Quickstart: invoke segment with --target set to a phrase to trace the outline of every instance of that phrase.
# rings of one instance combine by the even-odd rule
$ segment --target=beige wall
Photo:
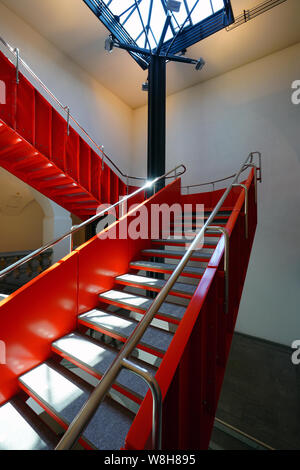
[[[32,200],[26,205],[18,215],[7,215],[0,213],[0,224],[1,228],[0,243],[0,253],[15,251],[32,250],[41,247],[43,239],[43,222],[44,214],[40,206],[36,201]]]
[[[41,207],[35,199],[29,187],[12,175],[0,168],[0,252],[5,252],[27,250],[34,249],[42,245],[43,240],[43,225],[44,213]]]
[[[241,305],[237,328],[241,332],[289,345],[300,336],[300,323],[299,308],[300,302],[299,273],[300,248],[298,243],[300,230],[300,193],[299,189],[300,173],[300,105],[296,106],[291,103],[291,83],[300,77],[300,44],[291,47],[213,79],[168,97],[167,104],[167,168],[171,169],[177,163],[185,161],[189,169],[184,181],[191,184],[232,175],[249,151],[260,150],[263,156],[263,184],[259,186],[259,223]],[[134,111],[134,156],[131,169],[140,173],[146,170],[146,107]]]

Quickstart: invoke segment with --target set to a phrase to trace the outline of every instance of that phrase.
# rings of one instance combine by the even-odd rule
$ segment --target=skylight
[[[224,9],[225,5],[225,0],[186,0],[168,2],[168,0],[105,0],[103,1],[112,13],[139,47],[153,50],[157,47],[160,41],[168,13],[172,16],[163,43],[175,37],[178,33],[183,31],[187,28],[195,25]],[[172,7],[172,3],[180,7],[179,12],[169,10],[168,6]]]

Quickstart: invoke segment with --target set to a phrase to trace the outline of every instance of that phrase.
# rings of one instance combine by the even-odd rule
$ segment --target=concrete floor
[[[236,333],[234,336],[220,399],[217,412],[217,417],[222,420],[276,449],[300,449],[300,366],[293,365],[291,361],[292,349],[273,343]],[[215,432],[214,442],[224,448],[239,448],[234,440],[226,439]]]

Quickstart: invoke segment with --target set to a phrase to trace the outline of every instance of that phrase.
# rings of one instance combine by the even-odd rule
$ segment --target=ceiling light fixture
[[[168,0],[166,5],[168,10],[173,12],[178,13],[180,11],[181,1],[173,0]]]
[[[205,64],[206,64],[205,60],[201,57],[197,62],[195,68],[197,71],[202,70]]]

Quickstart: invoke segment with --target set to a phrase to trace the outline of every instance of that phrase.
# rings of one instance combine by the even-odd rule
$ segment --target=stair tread
[[[116,278],[117,283],[119,281],[134,285],[137,285],[141,287],[155,287],[161,289],[165,285],[167,281],[161,279],[157,279],[145,276],[129,274],[124,274]],[[197,286],[191,284],[187,284],[178,282],[176,282],[172,288],[171,292],[180,292],[189,294],[193,295],[195,291]]]
[[[156,255],[164,255],[164,257],[168,257],[168,255],[173,256],[183,257],[185,254],[187,250],[179,250],[157,249],[147,249],[142,251],[142,254],[151,255],[153,252],[154,256]],[[212,249],[200,249],[202,250],[198,250],[193,253],[192,258],[206,259],[210,259],[212,255],[214,250]]]
[[[94,309],[79,316],[79,323],[82,319],[85,324],[91,325],[91,329],[94,326],[100,328],[108,333],[114,333],[125,339],[127,339],[136,327],[138,323],[136,320],[113,313],[104,311],[105,310]],[[147,349],[157,351],[163,354],[165,353],[172,339],[173,335],[166,331],[155,327],[149,326],[143,336],[140,342],[140,345],[145,346]]]
[[[163,271],[172,271],[176,268],[176,264],[160,263],[148,261],[140,260],[142,261],[135,261],[130,263],[130,267],[135,268],[141,267],[145,268],[149,268],[150,271],[152,267],[154,269],[159,269]],[[205,268],[197,267],[185,267],[183,271],[184,273],[200,275],[204,274]]]
[[[144,296],[141,296],[127,292],[112,289],[103,293],[99,295],[99,300],[112,301],[121,306],[125,305],[141,311],[145,312],[149,309],[153,302],[153,299],[150,299]],[[180,321],[185,313],[186,307],[171,303],[167,302],[164,302],[159,309],[157,313],[164,317]]]
[[[118,352],[117,350],[102,343],[94,341],[92,339],[77,333],[72,333],[54,342],[52,346],[66,355],[71,359],[75,359],[80,364],[102,376],[114,360]],[[141,400],[146,394],[148,387],[144,381],[131,372],[123,368],[117,379],[117,384],[122,386],[135,393]],[[154,367],[132,358],[131,361],[142,367],[146,368],[155,376],[156,370]]]
[[[20,383],[30,392],[30,394],[67,425],[70,424],[87,400],[93,388],[87,384],[83,386],[83,381],[76,378],[75,375],[71,380],[69,372],[65,369],[66,373],[63,372],[62,367],[54,366],[53,364],[45,362],[25,374],[19,378]],[[125,438],[131,425],[134,415],[129,411],[109,398],[106,398],[101,404],[85,431],[83,437],[98,448],[103,450],[120,449],[124,444]]]
[[[171,244],[180,243],[189,245],[194,240],[190,238],[185,238],[181,237],[183,238],[164,238],[153,240],[153,242],[158,243],[167,244]],[[205,237],[204,240],[204,244],[207,245],[211,245],[215,246],[219,241],[219,236],[218,238],[210,237]],[[217,233],[220,235],[220,232]]]
[[[14,399],[6,403],[0,407],[0,450],[48,450],[53,448],[56,442],[54,432],[52,443],[42,430],[44,425],[38,416],[24,403],[22,407],[18,406],[18,400]],[[48,434],[51,433],[49,429]]]

